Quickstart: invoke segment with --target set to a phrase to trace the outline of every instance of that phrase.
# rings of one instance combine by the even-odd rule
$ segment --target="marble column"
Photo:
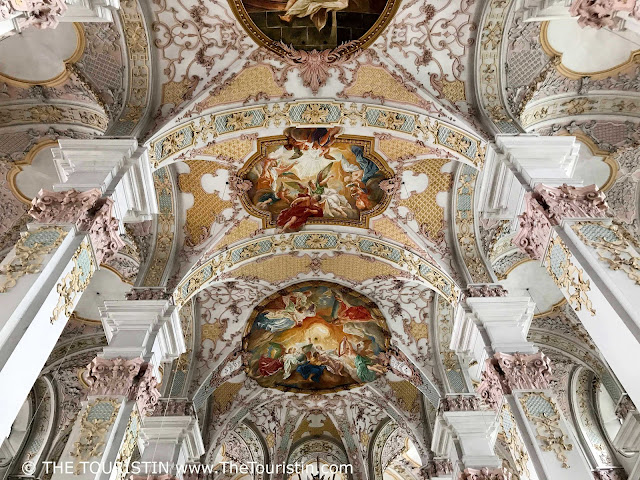
[[[640,358],[640,244],[623,226],[612,221],[608,216],[604,194],[594,186],[574,187],[566,185],[551,187],[539,184],[526,195],[526,209],[520,217],[519,230],[513,242],[532,258],[540,260],[575,312],[631,398],[636,402],[640,401],[640,386],[636,370],[629,358]]]
[[[482,374],[482,380],[477,390],[484,403],[496,413],[504,435],[504,440],[515,462],[518,475],[522,478],[536,478],[540,480],[554,480],[558,478],[588,478],[592,475],[585,459],[573,447],[576,442],[557,405],[549,386],[551,375],[549,360],[531,343],[526,340],[534,312],[535,305],[529,297],[512,297],[500,285],[476,285],[468,287],[463,307],[466,314],[457,316],[452,337],[452,347],[458,351],[469,351],[475,349],[477,359],[477,341],[470,343],[469,339],[482,338],[487,356]],[[477,334],[469,335],[474,329]],[[572,468],[568,474],[566,468]]]
[[[449,468],[444,469],[436,475],[428,478],[449,479],[473,478],[474,472],[483,472],[490,476],[478,478],[493,478],[500,480],[509,478],[507,474],[501,467],[501,460],[495,453],[494,448],[498,432],[498,416],[496,411],[486,407],[478,396],[474,394],[449,394],[442,398],[439,405],[433,434],[431,448],[437,457],[449,457],[452,461],[448,463]]]
[[[534,135],[497,135],[495,146],[488,155],[489,162],[483,187],[482,216],[488,219],[506,219],[519,222],[519,230],[513,243],[532,258],[540,260],[577,314],[584,326],[622,384],[636,404],[640,401],[640,384],[637,380],[637,373],[629,359],[640,357],[640,290],[637,285],[640,279],[640,246],[623,227],[609,219],[604,195],[594,185],[582,186],[581,180],[575,178],[575,164],[578,150],[574,137],[541,137]]]
[[[3,305],[0,315],[0,383],[13,386],[0,399],[0,439],[8,436],[13,420],[55,345],[68,319],[101,262],[108,258],[125,244],[119,237],[118,221],[113,217],[113,201],[102,198],[99,191],[76,192],[72,190],[58,194],[45,194],[36,199],[30,213],[36,220],[22,236],[0,265],[0,295]]]
[[[0,297],[4,307],[0,313],[0,383],[13,386],[0,399],[0,440],[8,436],[14,419],[56,343],[69,317],[97,269],[125,244],[119,236],[124,232],[124,222],[133,223],[148,220],[157,211],[150,168],[144,152],[138,147],[135,139],[100,139],[96,140],[65,140],[59,142],[60,148],[54,150],[54,161],[61,183],[54,185],[54,191],[41,190],[29,213],[35,219],[0,265]]]
[[[89,365],[83,378],[89,386],[88,396],[79,413],[66,446],[61,456],[58,469],[53,471],[53,480],[71,479],[82,480],[123,480],[127,478],[130,461],[146,417],[154,412],[160,397],[157,387],[159,376],[159,366],[176,358],[185,351],[183,335],[171,300],[153,300],[131,300],[106,302],[101,314],[109,344]]]
[[[615,413],[622,423],[621,427],[613,441],[614,446],[627,455],[636,455],[635,464],[627,480],[640,480],[640,449],[640,413],[633,402],[628,395],[624,394],[618,403]],[[611,476],[612,480],[617,477]],[[603,480],[608,480],[603,476]]]
[[[532,318],[535,306],[529,297],[511,297],[501,285],[470,285],[465,292],[465,299],[458,309],[452,333],[450,348],[462,355],[474,360],[477,378],[498,349],[502,351],[536,353],[536,349],[527,339],[527,334]],[[519,475],[524,479],[530,478],[527,473],[532,466],[522,441],[522,436],[508,406],[496,408],[476,396],[476,409],[487,410],[495,416],[495,424],[496,436],[501,426],[505,435],[505,441],[516,463]],[[495,469],[503,463],[498,459],[497,465],[495,460],[491,463],[467,465],[460,478],[498,478],[507,477],[505,472]],[[490,444],[493,450],[495,440]]]
[[[539,480],[551,480],[563,478],[589,478],[593,475],[586,460],[580,452],[577,440],[558,406],[554,395],[550,388],[551,372],[550,360],[542,353],[528,354],[516,354],[497,353],[488,360],[478,392],[485,402],[500,413],[504,422],[515,423],[517,435],[525,446],[521,450],[521,457],[516,460],[522,470],[533,468]]]

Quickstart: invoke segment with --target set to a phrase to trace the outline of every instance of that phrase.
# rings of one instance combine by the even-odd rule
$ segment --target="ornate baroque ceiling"
[[[239,0],[124,0],[112,23],[61,23],[54,33],[34,29],[0,40],[0,162],[3,254],[29,220],[25,210],[39,189],[58,183],[50,149],[59,139],[133,135],[148,149],[159,208],[157,218],[127,228],[126,246],[97,273],[45,370],[36,394],[65,406],[56,423],[60,434],[51,449],[60,448],[70,423],[74,393],[84,388],[76,373],[104,343],[96,303],[120,297],[132,287],[165,287],[178,305],[189,350],[164,372],[164,396],[193,399],[207,448],[207,461],[241,460],[351,463],[369,471],[366,478],[419,478],[419,470],[432,456],[430,440],[439,397],[472,390],[481,359],[460,357],[450,350],[454,309],[460,291],[471,283],[502,282],[533,295],[539,307],[529,337],[564,368],[555,386],[568,412],[571,385],[601,378],[615,399],[617,386],[555,286],[512,243],[516,225],[479,219],[477,206],[487,146],[497,132],[576,136],[582,146],[578,174],[605,190],[618,219],[637,229],[639,101],[637,34],[582,28],[570,20],[533,21],[515,0],[429,2],[425,0],[346,2]],[[505,462],[517,471],[504,427]],[[606,44],[612,55],[591,55],[598,44]]]

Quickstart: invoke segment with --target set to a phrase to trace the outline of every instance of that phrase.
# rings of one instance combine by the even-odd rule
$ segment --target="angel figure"
[[[282,297],[284,308],[275,310],[271,310],[261,313],[256,323],[257,327],[273,332],[284,331],[296,326],[300,326],[306,318],[316,315],[316,306],[309,300],[310,292],[295,292]]]
[[[290,204],[289,208],[284,210],[279,214],[276,222],[277,226],[281,228],[283,232],[287,232],[296,231],[302,228],[310,217],[323,217],[323,208],[320,202],[322,198],[318,195],[309,195],[305,193],[300,193],[296,199]]]
[[[345,176],[345,183],[357,183],[364,191],[368,181],[379,172],[379,167],[372,161],[364,157],[364,151],[360,146],[354,145],[351,148],[352,153],[356,156],[356,160],[360,168],[350,164],[345,159],[341,163],[343,170],[350,175]]]
[[[262,171],[257,181],[256,190],[276,190],[276,183],[279,176],[285,172],[289,171],[295,166],[295,162],[284,164],[280,161],[288,161],[294,154],[282,147],[269,155],[264,161],[262,167]]]

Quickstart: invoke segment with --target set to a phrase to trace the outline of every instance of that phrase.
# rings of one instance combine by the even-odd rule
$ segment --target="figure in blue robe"
[[[296,323],[288,316],[279,316],[267,317],[265,313],[261,313],[256,320],[255,324],[258,328],[269,331],[273,333],[281,331],[285,331],[293,327]]]
[[[363,172],[362,182],[366,185],[367,181],[377,174],[379,170],[378,166],[372,161],[364,157],[363,149],[360,146],[354,145],[350,148],[356,157],[356,161],[360,166],[364,173]]]
[[[310,379],[317,384],[320,380],[323,371],[327,368],[323,365],[315,365],[311,363],[306,363],[302,365],[299,365],[296,369],[302,376],[305,380]]]

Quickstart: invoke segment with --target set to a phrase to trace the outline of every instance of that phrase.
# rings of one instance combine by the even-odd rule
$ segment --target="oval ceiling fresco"
[[[247,358],[248,374],[262,386],[301,393],[312,393],[341,390],[373,381],[385,371],[385,353],[389,345],[390,334],[383,316],[375,304],[364,296],[343,286],[327,282],[311,281],[290,286],[267,298],[252,312],[243,343]]]
[[[334,55],[343,56],[369,46],[390,22],[401,0],[237,0],[229,0],[235,15],[255,41],[278,54],[296,58],[296,51],[327,50],[334,50]]]
[[[308,223],[367,227],[369,218],[382,213],[389,203],[390,197],[381,187],[382,182],[393,177],[393,173],[382,159],[372,151],[373,139],[351,136],[339,136],[340,128],[297,128],[291,127],[284,131],[285,135],[258,140],[258,151],[239,172],[243,179],[249,180],[251,186],[242,198],[244,206],[252,215],[262,218],[265,228],[277,227],[286,232],[298,230]]]

